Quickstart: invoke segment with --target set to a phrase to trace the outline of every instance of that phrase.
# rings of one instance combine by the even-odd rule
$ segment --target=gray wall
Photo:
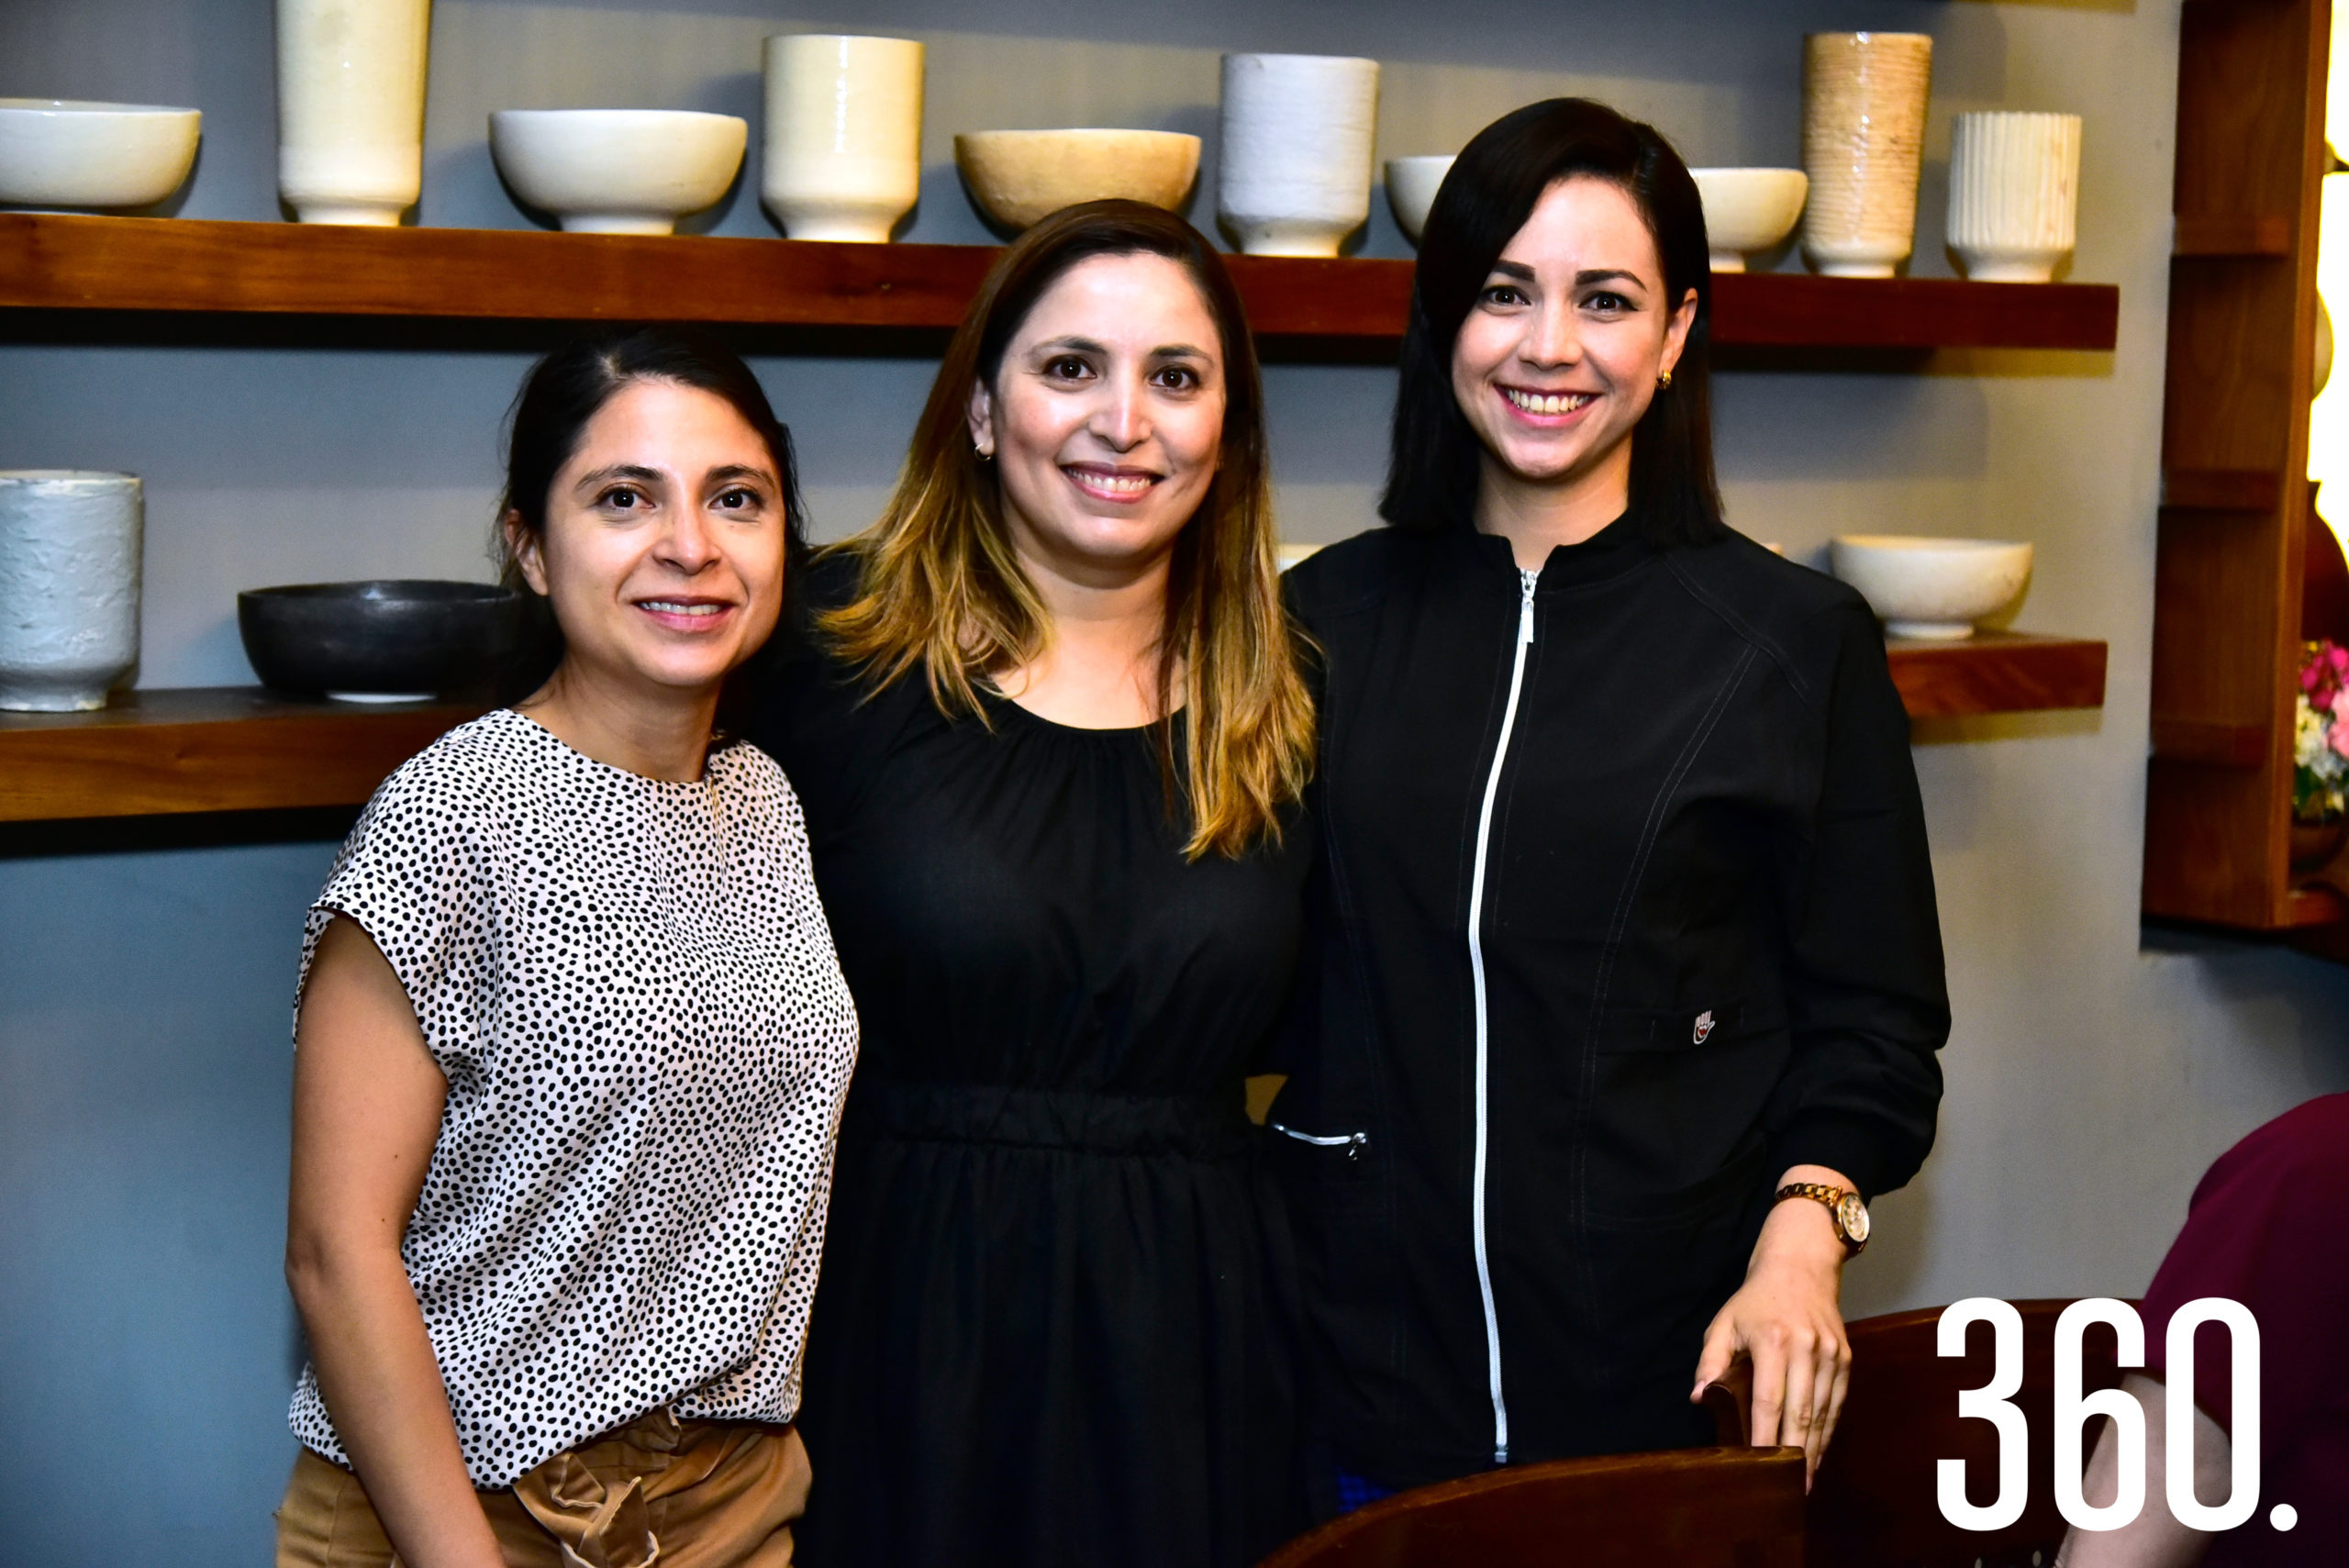
[[[522,227],[482,142],[490,108],[577,104],[756,109],[757,39],[793,28],[909,33],[931,43],[926,191],[910,239],[985,239],[950,167],[956,128],[1126,122],[1211,132],[1219,50],[1369,53],[1385,62],[1381,155],[1450,150],[1495,114],[1538,95],[1590,91],[1658,121],[1697,164],[1794,161],[1800,32],[1860,26],[1931,30],[1939,45],[1917,272],[1949,272],[1939,239],[1949,115],[1982,106],[2076,110],[2087,117],[2078,276],[2122,286],[2121,345],[2114,354],[1944,353],[1911,373],[1732,372],[1720,382],[1721,465],[1735,522],[1811,560],[1831,533],[1861,528],[2030,537],[2041,553],[2021,626],[2110,639],[2112,684],[2102,713],[1936,723],[1918,737],[1957,1012],[1941,1145],[1918,1183],[1879,1205],[1880,1242],[1849,1277],[1854,1314],[1976,1295],[2131,1294],[2143,1287],[2207,1161],[2251,1127],[2311,1094],[2349,1086],[2349,973],[2273,949],[2142,933],[2136,918],[2176,20],[2175,0],[1994,5],[1910,0],[1690,0],[1475,9],[1406,0],[1093,1],[876,0],[848,16],[790,15],[751,0],[442,0],[436,17],[424,223]],[[281,1422],[296,1340],[277,1271],[288,1051],[284,1027],[299,910],[326,871],[328,843],[200,845],[143,831],[0,839],[0,1422],[18,1436],[0,1558],[41,1564],[256,1562],[293,1448]],[[244,681],[231,595],[244,585],[384,573],[483,576],[498,418],[527,359],[502,347],[0,347],[0,465],[128,468],[150,484],[145,684]],[[206,148],[184,214],[274,218],[270,9],[264,0],[11,0],[0,8],[0,93],[194,104],[206,110]],[[914,361],[772,358],[758,367],[801,442],[819,534],[865,521],[891,478],[930,368]],[[1390,386],[1379,369],[1286,366],[1271,373],[1279,497],[1290,538],[1332,540],[1369,524]],[[754,167],[708,227],[726,234],[773,234],[756,202]],[[1366,254],[1408,254],[1381,206],[1361,242]],[[1212,145],[1193,217],[1212,220]]]

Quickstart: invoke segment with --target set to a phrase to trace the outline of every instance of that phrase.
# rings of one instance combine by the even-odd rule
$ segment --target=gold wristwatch
[[[1866,1247],[1870,1233],[1870,1216],[1858,1192],[1822,1184],[1792,1183],[1776,1190],[1774,1203],[1798,1197],[1818,1202],[1828,1208],[1837,1235],[1847,1248],[1847,1257],[1856,1256]]]

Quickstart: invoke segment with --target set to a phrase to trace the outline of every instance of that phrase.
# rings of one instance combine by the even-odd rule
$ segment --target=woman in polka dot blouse
[[[516,406],[503,524],[510,579],[548,600],[562,648],[550,677],[529,698],[458,728],[398,770],[370,802],[310,915],[299,995],[287,1273],[313,1351],[291,1408],[303,1450],[279,1518],[278,1563],[460,1568],[523,1564],[787,1565],[810,1473],[796,1429],[802,1341],[822,1244],[838,1121],[856,1048],[857,1024],[812,880],[800,805],[780,770],[760,751],[712,737],[724,684],[776,626],[799,516],[788,437],[741,361],[688,334],[639,330],[560,350],[533,371]]]

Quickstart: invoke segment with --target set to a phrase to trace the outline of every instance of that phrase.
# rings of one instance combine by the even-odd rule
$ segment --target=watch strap
[[[1842,1208],[1847,1196],[1856,1195],[1848,1189],[1820,1183],[1790,1183],[1776,1190],[1773,1204],[1793,1198],[1806,1198],[1819,1203],[1828,1209],[1836,1235],[1847,1249],[1847,1256],[1856,1256],[1866,1245],[1865,1237],[1854,1238],[1846,1226]]]

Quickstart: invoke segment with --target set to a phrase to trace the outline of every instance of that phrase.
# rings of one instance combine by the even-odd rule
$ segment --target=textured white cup
[[[670,235],[678,217],[711,206],[723,196],[740,166],[747,141],[747,122],[738,117],[691,110],[497,110],[489,116],[489,139],[495,161],[505,179],[526,203],[555,214],[566,232]]]
[[[765,121],[762,191],[765,205],[791,239],[882,243],[918,199],[925,46],[911,39],[834,34],[770,36],[763,44]]]
[[[1805,255],[1818,271],[1831,276],[1890,277],[1913,249],[1917,191],[1931,73],[1932,38],[1920,34],[1860,32],[1811,34],[1805,38],[1803,161],[1809,185],[1801,240]]]
[[[1218,216],[1240,249],[1248,254],[1333,257],[1344,238],[1368,218],[1379,66],[1369,59],[1288,54],[1229,54],[1222,56]]]
[[[2026,112],[1983,112],[1957,115],[1953,121],[1950,191],[1946,239],[1968,278],[1985,282],[2046,283],[2075,246],[2082,120],[2077,115]]]
[[[276,0],[280,195],[304,222],[394,227],[420,194],[423,117],[430,0]]]
[[[197,150],[202,116],[195,109],[53,99],[0,98],[0,202],[48,207],[119,208],[145,206],[164,200],[186,180]]]
[[[1415,246],[1419,240],[1433,201],[1457,156],[1453,155],[1431,155],[1387,160],[1385,164],[1386,184],[1389,203],[1398,225]]]
[[[1831,539],[1830,552],[1832,574],[1857,589],[1886,625],[1887,635],[1933,640],[1959,640],[1974,635],[1974,623],[2013,602],[2029,579],[2033,551],[2031,543],[1894,535],[1845,535]]]
[[[102,708],[112,683],[134,667],[138,655],[143,506],[140,480],[129,474],[57,470],[0,471],[0,708],[45,713]]]

